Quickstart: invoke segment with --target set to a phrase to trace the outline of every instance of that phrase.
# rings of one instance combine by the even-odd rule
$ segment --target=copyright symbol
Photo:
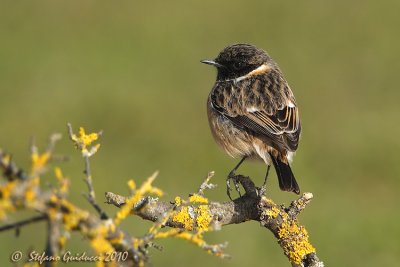
[[[12,253],[10,258],[12,262],[19,262],[17,261],[21,260],[22,256],[22,252],[20,251],[16,251]]]

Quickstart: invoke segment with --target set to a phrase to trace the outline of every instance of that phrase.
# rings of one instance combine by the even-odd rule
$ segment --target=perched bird
[[[299,114],[295,98],[279,67],[265,51],[249,44],[234,44],[223,49],[214,60],[204,60],[200,62],[217,67],[217,79],[208,97],[207,106],[209,124],[214,138],[219,145],[232,157],[241,157],[242,159],[229,174],[227,180],[227,193],[230,198],[230,181],[234,176],[237,169],[246,158],[262,159],[268,166],[263,187],[265,186],[271,163],[274,165],[279,181],[280,190],[293,192],[299,194],[300,190],[290,166],[291,161],[298,146],[301,129]]]

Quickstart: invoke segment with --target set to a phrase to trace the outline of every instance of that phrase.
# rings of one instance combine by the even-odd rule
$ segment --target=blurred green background
[[[308,229],[319,256],[329,266],[395,266],[400,254],[400,241],[398,197],[400,172],[399,161],[400,133],[399,118],[400,114],[398,77],[400,69],[399,1],[209,1],[39,1],[4,1],[0,3],[0,147],[13,153],[15,160],[26,169],[29,165],[29,138],[34,135],[41,148],[45,146],[47,136],[54,132],[66,133],[66,123],[71,122],[75,128],[83,125],[90,131],[104,130],[101,150],[91,161],[98,201],[102,202],[105,191],[128,194],[126,183],[131,177],[139,183],[156,170],[161,170],[155,184],[167,193],[165,200],[171,200],[177,195],[184,196],[196,190],[208,171],[216,171],[214,182],[220,186],[207,193],[213,200],[226,201],[224,180],[227,173],[237,163],[217,148],[209,131],[206,115],[206,99],[215,79],[215,70],[198,62],[202,59],[213,58],[224,46],[239,42],[251,43],[268,51],[281,67],[295,94],[299,105],[303,127],[302,138],[293,167],[302,190],[312,192],[315,198],[299,218]],[[172,239],[160,241],[164,251],[150,250],[152,266],[289,266],[273,235],[254,222],[225,227],[222,231],[207,234],[206,239],[211,243],[229,242],[226,252],[233,256],[231,260],[221,260],[184,241]],[[44,250],[46,226],[42,223],[23,228],[18,239],[12,232],[0,233],[0,262],[3,267],[9,264],[9,255],[14,251]],[[74,202],[92,210],[80,194],[87,189],[82,179],[83,160],[65,137],[57,147],[57,152],[72,157],[69,162],[59,164],[72,181],[71,197]],[[269,195],[278,202],[288,204],[296,195],[279,191],[274,172],[269,180]],[[258,184],[262,182],[265,170],[264,164],[248,162],[240,169],[241,173],[251,175]],[[122,226],[133,235],[141,236],[151,224],[136,218],[129,218]],[[73,234],[66,248],[74,252],[91,251],[79,234]],[[27,217],[27,214],[15,214],[8,222]],[[104,204],[105,209],[112,215],[117,209]],[[55,183],[50,175],[47,181]]]

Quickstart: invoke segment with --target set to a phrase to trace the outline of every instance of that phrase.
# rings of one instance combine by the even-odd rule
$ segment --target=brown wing
[[[279,71],[270,71],[270,72],[243,80],[239,82],[225,81],[217,83],[211,95],[211,101],[214,108],[223,115],[234,123],[237,127],[245,129],[265,140],[269,144],[282,152],[287,151],[294,151],[297,149],[301,128],[299,114],[293,94],[282,75]]]

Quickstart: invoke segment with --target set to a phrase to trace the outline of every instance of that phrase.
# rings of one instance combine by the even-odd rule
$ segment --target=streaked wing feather
[[[214,108],[240,128],[246,128],[277,148],[278,150],[285,151],[283,150],[295,151],[297,148],[301,129],[299,116],[294,97],[282,76],[278,76],[278,81],[285,84],[286,95],[276,84],[270,84],[265,89],[269,97],[274,98],[275,102],[267,101],[253,101],[253,103],[247,103],[243,100],[237,99],[236,105],[242,106],[240,108],[232,109],[224,103],[231,103],[232,101],[229,94],[223,94],[223,101],[219,100],[215,94],[211,96],[212,103]],[[235,92],[246,92],[245,87],[253,85],[246,83],[239,84],[225,84],[226,88],[232,88],[231,90]],[[265,106],[266,102],[271,103],[269,106]],[[248,105],[254,106],[250,110]],[[267,97],[267,94],[259,97]],[[218,94],[222,97],[222,93]]]

